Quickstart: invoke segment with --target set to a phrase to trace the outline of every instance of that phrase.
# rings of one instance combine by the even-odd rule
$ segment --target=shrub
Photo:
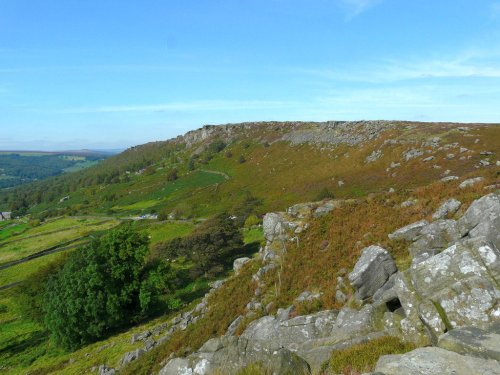
[[[250,228],[260,223],[260,220],[256,215],[252,214],[246,218],[244,225],[246,228]]]
[[[240,155],[238,159],[238,162],[241,164],[245,163],[246,161],[245,157],[242,155]]]
[[[178,171],[175,167],[174,169],[170,170],[168,174],[167,175],[167,180],[170,181],[174,181],[178,179]]]
[[[156,244],[153,250],[153,256],[159,257],[166,260],[171,260],[178,257],[184,257],[193,261],[194,265],[192,269],[193,277],[196,277],[204,273],[209,276],[213,276],[223,271],[224,267],[231,263],[232,259],[232,254],[243,247],[242,235],[235,223],[227,214],[219,214],[204,222],[190,235],[186,237],[173,239],[169,241]]]
[[[316,199],[318,201],[320,201],[326,199],[333,199],[335,198],[333,192],[326,187],[325,187],[317,194]]]

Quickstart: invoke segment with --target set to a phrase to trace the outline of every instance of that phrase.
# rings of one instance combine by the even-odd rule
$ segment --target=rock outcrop
[[[173,358],[160,370],[159,375],[207,375],[216,369],[228,374],[233,374],[251,364],[259,363],[265,368],[270,370],[273,374],[280,375],[296,374],[299,375],[307,375],[311,374],[310,368],[306,361],[295,354],[279,345],[272,342],[265,342],[239,337],[232,336],[216,338],[208,341],[201,347],[199,351],[185,358]]]
[[[387,375],[441,375],[445,374],[464,375],[482,375],[486,374],[493,375],[500,375],[500,362],[465,356],[436,347],[419,348],[403,355],[390,355],[381,357],[376,365],[375,372]]]

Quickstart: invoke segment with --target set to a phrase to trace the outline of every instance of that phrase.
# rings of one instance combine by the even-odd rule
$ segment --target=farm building
[[[0,221],[9,220],[11,219],[11,212],[0,212]]]

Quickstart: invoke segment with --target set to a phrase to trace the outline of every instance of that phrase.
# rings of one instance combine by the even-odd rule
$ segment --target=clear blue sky
[[[177,0],[150,1],[74,0],[45,1],[0,0],[0,149],[118,148],[172,137],[205,124],[261,120],[321,120],[400,119],[427,121],[500,122],[500,1],[478,0]]]

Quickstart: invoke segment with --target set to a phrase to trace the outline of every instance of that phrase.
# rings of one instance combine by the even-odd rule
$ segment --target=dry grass
[[[402,354],[415,349],[414,345],[400,341],[398,338],[388,336],[372,340],[367,343],[355,345],[349,348],[333,352],[330,359],[323,367],[322,374],[333,374],[358,375],[362,373],[372,372],[380,356],[391,354]]]

